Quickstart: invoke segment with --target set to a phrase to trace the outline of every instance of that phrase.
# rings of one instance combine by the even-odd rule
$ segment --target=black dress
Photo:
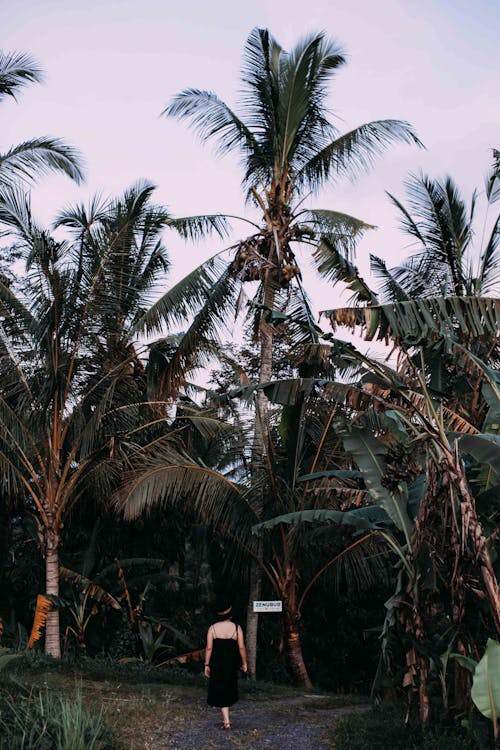
[[[241,665],[241,661],[237,639],[237,626],[235,626],[235,636],[228,638],[218,638],[212,626],[213,640],[213,648],[210,660],[210,676],[208,684],[207,704],[213,707],[229,707],[238,701],[238,671]]]

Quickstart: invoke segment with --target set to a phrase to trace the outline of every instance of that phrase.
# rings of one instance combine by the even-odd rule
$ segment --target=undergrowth
[[[447,722],[441,721],[424,733],[418,727],[406,728],[404,721],[405,710],[401,704],[386,704],[381,707],[372,709],[361,716],[354,714],[343,716],[336,722],[334,730],[331,735],[334,750],[398,750],[492,750],[492,739],[487,723],[478,718],[467,731],[459,722]]]
[[[77,690],[73,693],[62,695],[34,688],[28,689],[13,681],[7,680],[0,689],[0,750],[114,750],[117,746],[113,737],[104,720],[103,711],[90,711],[84,707],[81,692]]]

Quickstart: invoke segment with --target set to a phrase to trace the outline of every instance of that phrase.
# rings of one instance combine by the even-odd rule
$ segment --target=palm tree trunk
[[[246,641],[248,668],[251,679],[256,679],[258,626],[258,613],[253,611],[253,601],[260,599],[262,586],[262,570],[256,561],[252,559],[250,571],[249,599],[247,611],[246,630]],[[255,422],[252,458],[252,483],[258,486],[263,467],[266,448],[264,442],[267,433],[268,417],[268,401],[263,391],[259,390],[257,394]],[[259,374],[259,383],[266,383],[272,379],[273,359],[273,327],[261,319],[260,328],[261,344]],[[264,305],[272,310],[275,295],[274,288],[267,278],[263,280],[264,288]],[[262,517],[264,502],[261,492],[258,488],[253,495],[254,509],[260,519]],[[260,556],[262,543],[260,540],[257,556]]]
[[[285,604],[283,617],[284,639],[285,650],[289,667],[291,671],[294,683],[299,687],[306,689],[311,689],[312,685],[303,657],[302,649],[298,624],[299,617],[297,612],[289,609]]]
[[[58,553],[59,537],[56,531],[50,526],[45,533],[45,558],[46,580],[46,595],[49,597],[59,597],[59,557]],[[58,605],[54,605],[50,610],[47,616],[45,639],[45,653],[57,659],[61,657],[59,611]]]
[[[249,600],[247,609],[246,630],[245,638],[246,644],[248,672],[250,679],[255,680],[256,676],[257,648],[258,626],[258,613],[253,611],[253,601],[260,600],[262,579],[261,570],[255,560],[252,560],[250,570]]]
[[[4,568],[8,558],[10,539],[10,514],[8,511],[7,498],[4,496],[0,505],[0,587],[2,587],[4,580]],[[0,645],[1,643],[4,629],[2,619],[0,616]]]

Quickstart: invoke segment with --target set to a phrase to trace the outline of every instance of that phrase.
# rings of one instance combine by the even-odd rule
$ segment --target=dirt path
[[[261,700],[241,700],[231,711],[232,729],[224,732],[220,727],[220,713],[215,709],[209,709],[203,699],[188,699],[178,706],[178,711],[165,727],[149,733],[144,745],[132,745],[133,750],[229,750],[237,748],[248,750],[326,750],[332,746],[328,739],[328,733],[339,716],[349,712],[366,710],[369,706],[359,705],[336,708],[321,707],[322,699],[318,696],[304,696],[304,698]]]

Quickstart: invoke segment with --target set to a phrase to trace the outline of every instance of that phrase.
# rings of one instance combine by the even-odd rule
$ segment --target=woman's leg
[[[230,727],[229,708],[230,707],[222,707],[221,710],[224,728],[228,728]]]

